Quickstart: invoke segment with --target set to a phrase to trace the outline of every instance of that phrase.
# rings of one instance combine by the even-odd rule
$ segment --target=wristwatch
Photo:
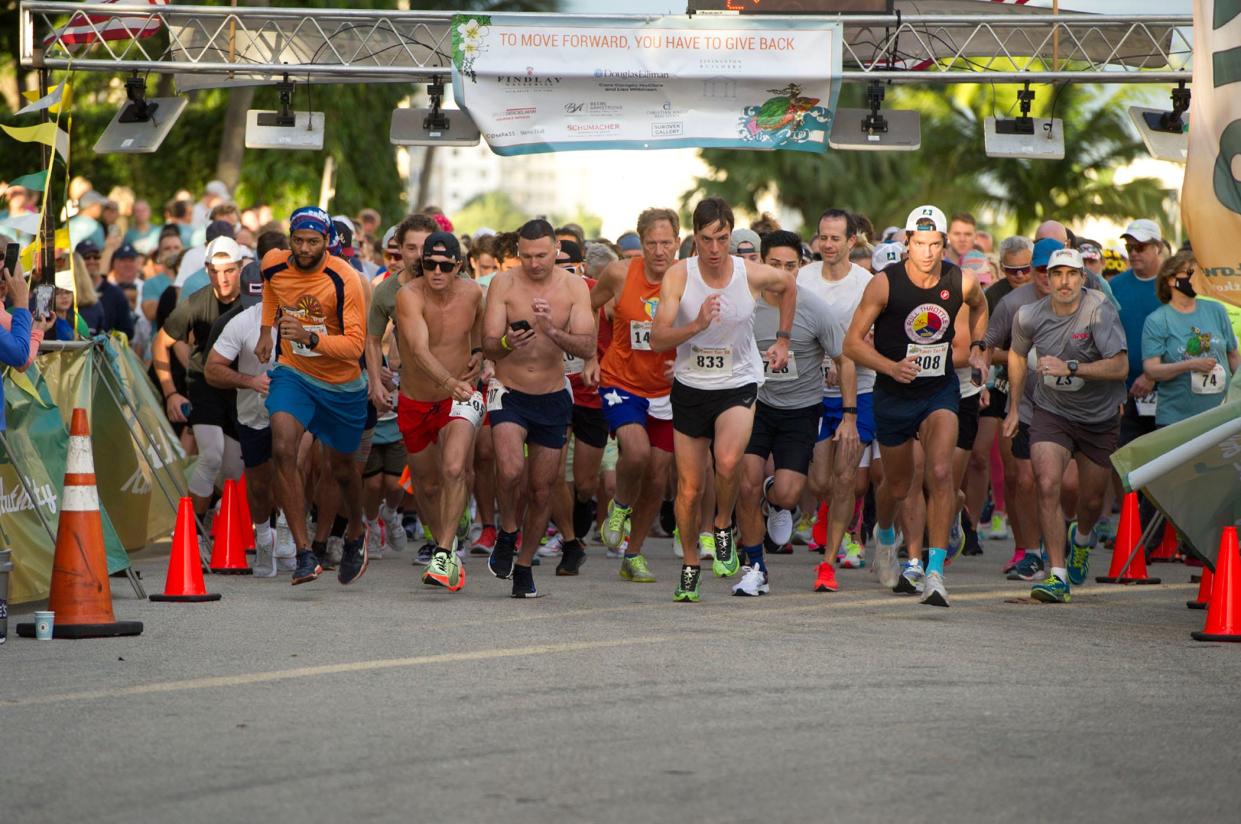
[[[858,408],[855,406],[845,406],[841,408],[842,414],[852,414],[856,416],[858,413]]]
[[[1078,360],[1074,359],[1066,360],[1066,365],[1068,369],[1071,376],[1076,374],[1078,370],[1080,365]]]
[[[985,351],[987,347],[986,346],[985,340],[975,340],[970,343],[970,348],[978,348]]]
[[[317,333],[313,331],[309,333],[309,339],[307,347],[312,350],[316,349],[320,341],[319,337]]]

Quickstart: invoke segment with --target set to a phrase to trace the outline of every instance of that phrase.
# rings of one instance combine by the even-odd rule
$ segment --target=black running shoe
[[[338,580],[343,585],[347,585],[355,581],[363,575],[368,565],[368,557],[365,547],[365,535],[354,540],[346,540],[343,546],[341,559],[338,570]]]
[[[494,550],[488,559],[488,568],[494,576],[502,580],[508,579],[513,575],[517,533],[510,533],[500,530],[498,534]]]
[[[580,567],[586,561],[586,555],[580,540],[576,539],[563,544],[561,558],[556,568],[556,576],[575,576],[579,574]]]
[[[513,564],[511,573],[513,582],[512,587],[512,598],[536,598],[541,597],[535,586],[531,567]]]
[[[297,585],[309,582],[318,578],[323,570],[314,552],[303,549],[296,552],[296,566],[292,576],[292,585]]]
[[[960,554],[967,556],[979,556],[983,554],[983,549],[979,541],[977,531],[974,525],[969,518],[968,514],[963,511],[961,520],[964,537],[964,543]]]
[[[427,566],[431,561],[437,545],[432,542],[424,542],[416,553],[411,563],[417,566]]]

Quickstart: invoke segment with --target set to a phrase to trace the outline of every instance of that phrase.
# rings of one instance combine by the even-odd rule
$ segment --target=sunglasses
[[[437,269],[443,273],[452,273],[459,264],[455,261],[435,261],[424,259],[421,264],[424,272],[434,271]]]
[[[101,254],[91,254],[89,255],[82,255],[83,260],[87,261],[96,260],[101,260]]]
[[[1001,267],[1006,274],[1023,274],[1031,272],[1032,268],[1032,265],[1018,266],[1009,266],[1005,265]]]
[[[558,261],[556,265],[561,268],[571,273],[578,273],[579,269],[578,264],[567,262],[560,262]]]
[[[1195,274],[1195,268],[1191,268],[1187,270],[1174,272],[1170,276],[1171,279],[1192,278]]]
[[[402,255],[398,252],[385,251],[384,256],[386,260],[398,260],[402,259]]]
[[[1147,243],[1126,243],[1125,246],[1126,251],[1131,254],[1135,253],[1140,254],[1142,253],[1153,244]]]

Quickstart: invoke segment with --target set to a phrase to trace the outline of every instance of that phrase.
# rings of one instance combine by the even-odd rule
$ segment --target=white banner
[[[456,15],[453,21],[454,92],[456,101],[469,112],[494,152],[504,155],[583,149],[627,149],[706,147],[824,151],[839,88],[842,28],[838,22],[745,17],[587,18],[565,18],[563,23],[513,15]]]

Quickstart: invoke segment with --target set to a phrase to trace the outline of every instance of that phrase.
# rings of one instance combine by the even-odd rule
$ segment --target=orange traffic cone
[[[408,494],[412,495],[414,491],[414,487],[411,474],[407,465],[403,470],[398,482],[402,489]]]
[[[249,553],[256,549],[255,535],[253,527],[251,510],[248,501],[248,493],[246,476],[244,471],[236,485],[236,490],[240,511],[240,526],[242,533],[243,549]]]
[[[1148,576],[1144,547],[1139,546],[1142,531],[1139,517],[1137,492],[1130,492],[1124,496],[1119,526],[1114,543],[1111,564],[1108,576],[1096,576],[1096,582],[1114,584],[1159,584],[1162,580]]]
[[[1187,601],[1187,607],[1191,609],[1206,609],[1212,592],[1213,574],[1209,568],[1204,568],[1203,574],[1200,577],[1200,586],[1196,599],[1192,601]]]
[[[1224,528],[1215,564],[1214,579],[1208,604],[1206,624],[1203,631],[1190,633],[1192,638],[1199,641],[1218,641],[1241,642],[1241,577],[1241,558],[1239,554],[1237,530],[1232,526]]]
[[[84,638],[140,635],[143,629],[142,622],[116,620],[113,612],[89,428],[86,409],[76,408],[72,412],[69,442],[48,607],[55,615],[53,633],[55,638]],[[17,625],[18,634],[23,637],[34,637],[34,623]]]
[[[241,513],[238,499],[236,482],[230,479],[225,481],[223,496],[213,526],[213,543],[210,570],[213,574],[252,574],[252,570],[246,561],[241,526]]]
[[[149,595],[150,600],[160,602],[201,602],[220,600],[220,593],[206,593],[198,550],[195,518],[190,497],[181,497],[179,505],[164,593]]]
[[[1162,539],[1159,546],[1150,558],[1151,562],[1171,563],[1175,561],[1179,544],[1179,540],[1175,529],[1170,521],[1165,521]]]

